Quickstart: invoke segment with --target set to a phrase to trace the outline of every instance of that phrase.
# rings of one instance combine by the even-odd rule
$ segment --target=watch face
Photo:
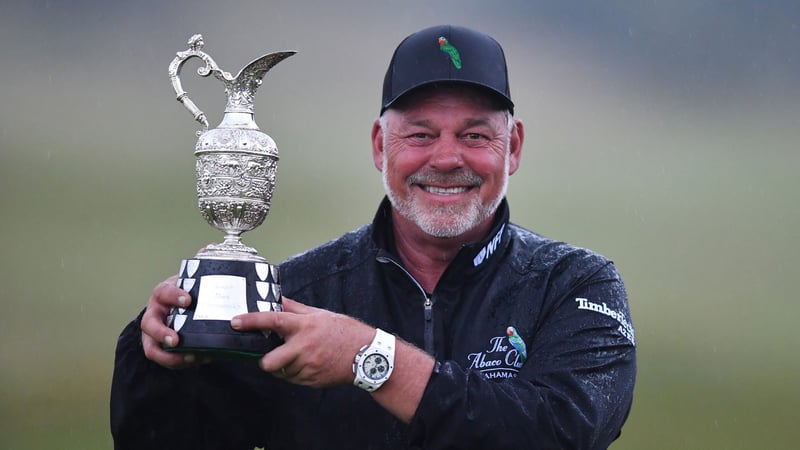
[[[381,354],[374,353],[369,355],[364,359],[362,367],[367,378],[373,380],[378,380],[384,377],[389,368],[389,363],[386,357]]]

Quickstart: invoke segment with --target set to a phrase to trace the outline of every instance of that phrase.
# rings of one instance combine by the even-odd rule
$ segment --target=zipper
[[[433,328],[433,307],[434,301],[433,296],[429,296],[419,282],[399,263],[390,257],[378,256],[377,260],[382,263],[392,263],[402,271],[416,286],[418,288],[424,299],[423,305],[424,309],[424,331],[423,335],[424,339],[424,350],[429,354],[434,356]]]
[[[424,328],[424,335],[425,351],[434,357],[433,338],[433,312],[432,308],[434,300],[425,293],[424,312],[425,323]]]

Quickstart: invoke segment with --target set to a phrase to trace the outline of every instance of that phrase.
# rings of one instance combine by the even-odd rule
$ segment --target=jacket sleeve
[[[253,361],[227,361],[178,370],[166,369],[147,359],[141,345],[140,316],[125,327],[118,340],[110,401],[110,418],[115,450],[147,450],[168,449],[172,450],[207,449],[252,449],[263,444],[254,432],[262,428],[255,421],[269,413],[267,409],[255,411],[258,401],[245,374],[254,373],[257,367]]]
[[[411,425],[411,435],[414,443],[427,449],[451,448],[605,449],[617,438],[631,407],[635,376],[635,346],[624,286],[611,262],[603,260],[595,263],[581,275],[554,277],[548,281],[543,310],[533,328],[533,336],[527,340],[528,356],[517,377],[500,381],[486,379],[479,372],[468,370],[452,361],[440,361],[430,380]]]

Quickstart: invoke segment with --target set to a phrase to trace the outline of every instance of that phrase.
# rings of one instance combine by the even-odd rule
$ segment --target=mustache
[[[408,185],[416,184],[431,185],[460,186],[478,186],[482,185],[484,180],[478,175],[470,170],[462,169],[448,172],[444,172],[427,169],[421,169],[408,177],[407,182]]]

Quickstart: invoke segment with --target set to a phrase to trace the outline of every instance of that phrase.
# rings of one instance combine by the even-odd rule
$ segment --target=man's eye
[[[415,144],[419,144],[428,143],[431,139],[431,135],[426,133],[421,132],[419,133],[412,133],[408,135],[407,139],[409,143]]]
[[[468,133],[463,135],[462,139],[466,144],[471,145],[483,145],[489,141],[487,137],[482,134],[478,133]]]

